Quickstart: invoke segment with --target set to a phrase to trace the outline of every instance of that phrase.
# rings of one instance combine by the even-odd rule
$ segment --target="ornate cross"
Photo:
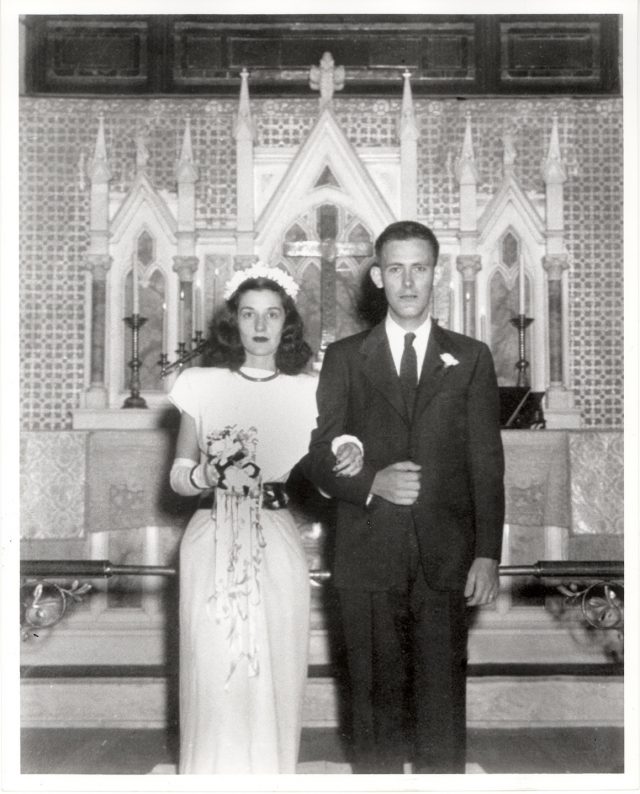
[[[332,56],[330,52],[325,52],[322,57],[319,66],[312,66],[309,73],[310,81],[310,87],[314,90],[319,90],[320,94],[320,109],[332,105],[333,91],[340,90],[344,87],[345,75],[345,70],[343,66],[336,67]]]
[[[371,242],[340,242],[336,240],[338,230],[337,225],[337,208],[331,205],[325,205],[317,209],[320,241],[308,240],[284,243],[283,253],[289,257],[319,257],[321,261],[320,278],[321,300],[321,350],[326,349],[327,345],[336,340],[337,320],[336,265],[337,258],[346,256],[365,257],[373,255]]]

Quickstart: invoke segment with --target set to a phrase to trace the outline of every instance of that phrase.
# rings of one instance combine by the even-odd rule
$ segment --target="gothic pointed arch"
[[[271,260],[276,256],[284,234],[297,218],[312,208],[324,204],[334,205],[360,218],[364,226],[376,234],[396,219],[390,205],[369,172],[364,162],[346,136],[332,111],[325,109],[307,138],[300,147],[273,193],[262,210],[256,222],[255,247],[261,258]]]

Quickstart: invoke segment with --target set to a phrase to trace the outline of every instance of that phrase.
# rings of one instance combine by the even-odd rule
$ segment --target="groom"
[[[503,454],[499,426],[498,390],[489,348],[474,339],[439,328],[429,311],[439,244],[432,230],[417,222],[403,221],[389,225],[375,242],[376,262],[369,274],[376,287],[384,292],[388,306],[386,319],[372,329],[334,343],[326,351],[317,393],[319,417],[303,467],[308,479],[339,501],[333,580],[339,594],[351,687],[355,773],[402,773],[405,760],[412,760],[414,773],[464,773],[465,766],[466,608],[490,603],[496,598],[504,513]],[[331,440],[345,433],[359,437],[364,449],[364,467],[356,477],[342,477],[343,460],[331,452]]]

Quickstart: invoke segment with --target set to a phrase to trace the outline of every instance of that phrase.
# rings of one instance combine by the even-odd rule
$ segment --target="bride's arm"
[[[176,446],[176,452],[170,475],[170,485],[175,492],[185,496],[197,495],[215,486],[217,482],[217,475],[214,467],[208,463],[200,463],[200,452],[195,419],[184,411],[181,413],[180,426]]]

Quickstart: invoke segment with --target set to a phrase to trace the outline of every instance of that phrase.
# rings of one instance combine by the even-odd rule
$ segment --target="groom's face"
[[[377,287],[384,289],[391,316],[399,325],[409,331],[419,327],[428,315],[433,284],[436,261],[435,253],[428,241],[418,238],[403,240],[390,240],[385,243],[381,250],[377,265],[372,268],[371,277]]]

